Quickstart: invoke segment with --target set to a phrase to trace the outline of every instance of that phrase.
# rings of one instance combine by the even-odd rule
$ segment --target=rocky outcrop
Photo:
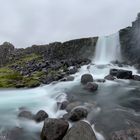
[[[14,47],[11,43],[5,42],[1,45],[0,46],[0,66],[1,66],[9,62],[11,62],[9,61],[13,58],[10,57],[14,50]]]
[[[95,135],[91,127],[88,123],[81,121],[77,123],[68,131],[68,132],[63,139],[64,140],[97,140]]]
[[[98,37],[94,37],[92,38],[85,38],[77,39],[69,41],[62,43],[60,42],[56,42],[44,45],[34,45],[30,47],[23,49],[17,49],[11,44],[7,42],[3,43],[0,47],[0,66],[1,66],[10,62],[14,62],[18,60],[23,57],[27,56],[31,54],[36,54],[41,56],[46,60],[53,59],[57,60],[70,59],[72,58],[77,59],[84,58],[88,58],[93,55],[95,48]]]
[[[97,36],[93,38],[86,38],[73,40],[62,43],[58,42],[50,43],[52,44],[42,45],[34,45],[30,47],[23,49],[16,49],[12,44],[8,43],[7,42],[0,46],[0,67],[5,67],[7,74],[6,72],[5,80],[1,79],[0,78],[0,83],[2,80],[2,84],[0,84],[0,87],[5,88],[5,87],[9,87],[24,88],[24,87],[33,88],[41,85],[42,84],[48,84],[54,81],[62,80],[65,76],[69,78],[64,79],[64,81],[70,81],[75,80],[71,77],[68,77],[69,75],[74,74],[75,74],[82,65],[86,65],[90,63],[90,56],[93,56],[97,40]],[[9,75],[14,75],[12,79],[8,79]]]
[[[137,18],[136,21],[133,22],[131,27],[128,27],[124,29],[120,30],[120,37],[121,49],[122,55],[124,60],[128,62],[128,63],[133,65],[136,64],[140,64],[140,54],[139,56],[140,52],[140,15],[139,13]]]

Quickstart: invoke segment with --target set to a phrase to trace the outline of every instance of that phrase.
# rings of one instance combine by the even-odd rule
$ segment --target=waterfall
[[[119,33],[116,33],[109,36],[105,36],[101,37],[100,36],[97,42],[96,48],[95,52],[94,63],[99,64],[108,64],[112,61],[118,60],[122,59],[119,57],[121,57],[120,52],[120,48]]]

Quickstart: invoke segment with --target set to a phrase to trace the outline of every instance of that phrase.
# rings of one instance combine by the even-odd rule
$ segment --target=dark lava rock
[[[82,102],[78,101],[74,101],[76,102],[69,103],[66,108],[66,111],[69,112],[76,107],[82,105]]]
[[[78,70],[76,67],[75,67],[73,67],[69,69],[68,74],[74,74],[79,71]]]
[[[45,120],[47,117],[48,119],[48,115],[45,111],[41,110],[38,112],[37,113],[34,117],[35,121],[37,122],[41,122]]]
[[[18,114],[18,117],[23,118],[29,119],[32,120],[33,118],[33,114],[29,111],[24,111],[26,110],[22,111]]]
[[[111,69],[110,71],[110,75],[113,76],[117,77],[119,79],[132,79],[133,78],[132,73],[132,71],[125,70],[117,69]]]
[[[132,71],[124,70],[118,70],[117,74],[117,78],[120,79],[132,79],[133,75],[132,77]]]
[[[68,101],[64,101],[62,102],[58,102],[57,104],[59,109],[63,110],[66,109],[66,108],[69,103]]]
[[[92,82],[88,82],[85,87],[85,89],[91,92],[93,92],[97,90],[98,88],[98,84]]]
[[[77,122],[68,132],[63,139],[64,140],[97,140],[95,135],[91,127],[88,123],[81,121],[79,122]]]
[[[133,75],[133,80],[140,81],[140,76],[138,75]]]
[[[84,74],[83,76],[82,74],[81,81],[82,84],[87,84],[89,82],[93,82],[93,78],[91,74]]]
[[[131,128],[131,129],[119,131],[113,133],[111,137],[111,140],[140,140],[140,129],[138,128]]]
[[[87,117],[88,113],[88,112],[86,108],[78,107],[74,109],[70,112],[69,116],[69,120],[74,121],[78,121],[82,119]]]
[[[116,79],[115,77],[111,75],[109,75],[105,76],[106,81],[107,80],[111,80],[112,81]]]
[[[43,128],[41,134],[41,140],[62,140],[68,129],[69,125],[67,121],[60,119],[45,119]]]
[[[110,75],[113,76],[117,76],[119,70],[117,69],[110,69]]]
[[[139,13],[135,21],[133,23],[132,21],[132,26],[130,26],[119,31],[121,32],[119,32],[121,47],[121,53],[122,55],[124,60],[128,62],[131,62],[131,64],[140,64],[140,49],[139,45],[140,47],[140,41],[139,43],[140,37],[140,31],[138,30],[140,26],[140,15]]]

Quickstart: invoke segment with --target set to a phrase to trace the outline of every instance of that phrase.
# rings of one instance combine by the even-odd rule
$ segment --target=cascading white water
[[[94,61],[94,63],[99,64],[109,64],[111,61],[120,60],[121,55],[120,54],[120,48],[119,33],[115,33],[115,34],[108,36],[99,37],[96,47]]]

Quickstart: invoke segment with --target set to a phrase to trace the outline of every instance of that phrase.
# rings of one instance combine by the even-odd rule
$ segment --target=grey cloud
[[[43,44],[55,41],[64,41],[76,38],[110,34],[116,32],[120,29],[130,25],[132,21],[136,18],[137,13],[140,12],[140,1],[138,0],[133,1],[131,0],[71,0],[26,0],[28,1],[22,0],[0,0],[1,7],[0,10],[0,43],[5,41],[9,41],[17,47],[25,47],[30,46],[33,44]]]

